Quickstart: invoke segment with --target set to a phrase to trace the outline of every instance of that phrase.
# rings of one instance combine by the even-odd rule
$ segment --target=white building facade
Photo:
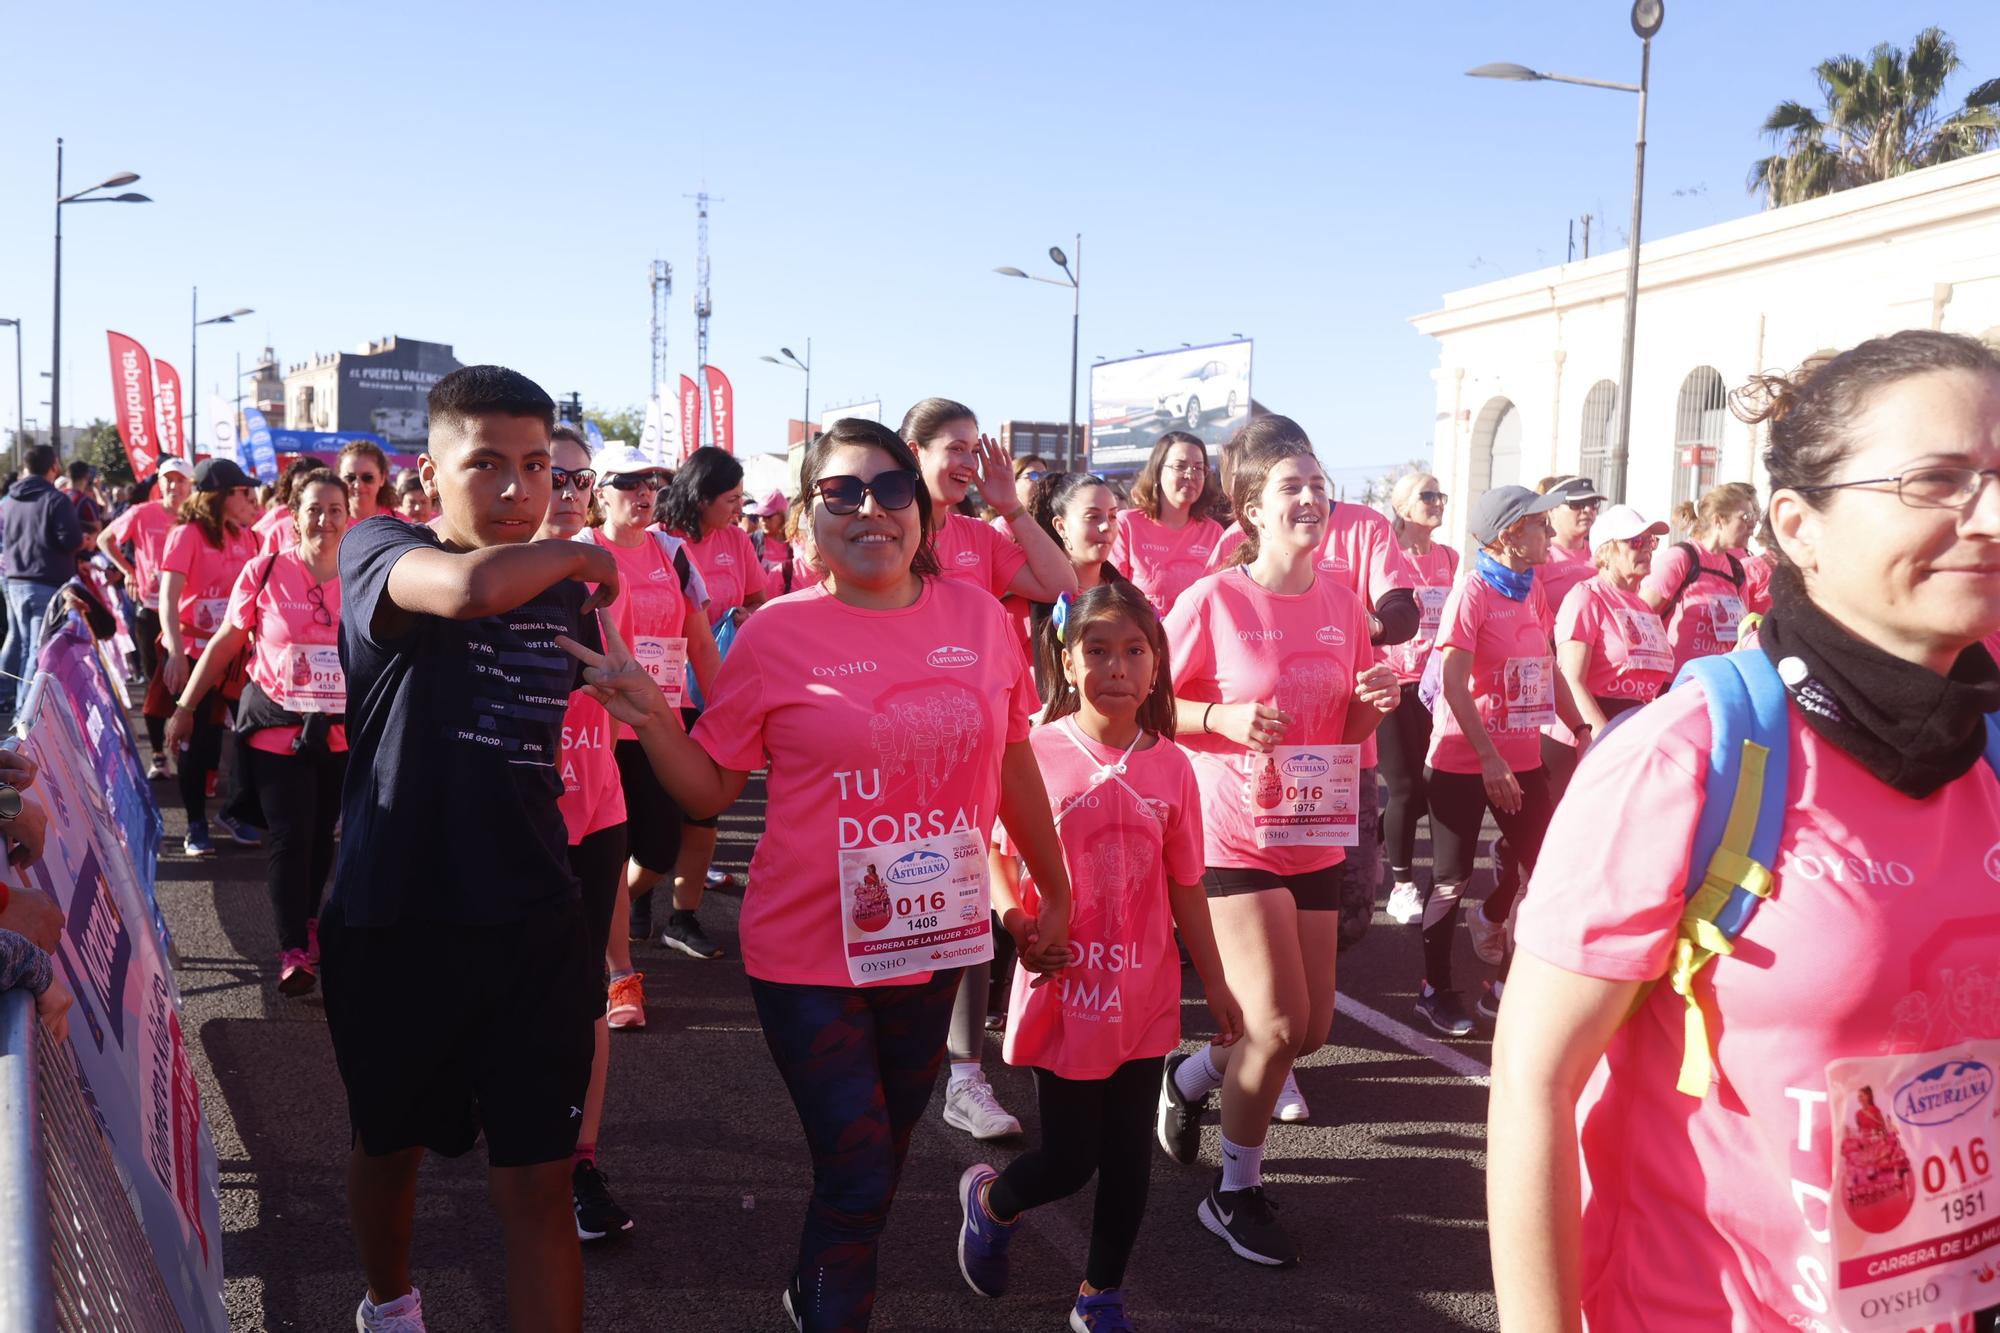
[[[1470,499],[1495,484],[1533,485],[1546,474],[1579,473],[1655,518],[1722,481],[1750,481],[1763,493],[1762,432],[1730,414],[1727,396],[1759,371],[1787,371],[1880,334],[1915,327],[1966,333],[2000,344],[2000,151],[1688,233],[1645,242],[1641,251],[1631,439],[1626,457],[1616,448],[1626,251],[1445,294],[1443,308],[1414,318],[1416,329],[1437,339],[1435,470],[1451,496],[1446,529],[1460,540]]]

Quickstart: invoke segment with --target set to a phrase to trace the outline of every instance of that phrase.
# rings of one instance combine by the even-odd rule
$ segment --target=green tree
[[[80,432],[76,440],[73,455],[91,463],[99,469],[103,486],[128,485],[135,481],[122,439],[115,425],[101,418],[94,420]]]
[[[1865,58],[1842,54],[1819,63],[1814,72],[1825,106],[1819,110],[1791,100],[1779,103],[1761,127],[1778,149],[1752,166],[1747,183],[1750,193],[1763,195],[1767,207],[1779,207],[1983,152],[2000,143],[2000,78],[1985,80],[1964,97],[1963,105],[1946,113],[1942,100],[1946,81],[1963,67],[1955,42],[1937,27],[1920,31],[1907,51],[1885,42],[1875,46]]]
[[[630,406],[614,410],[598,407],[585,411],[585,420],[596,424],[606,440],[623,440],[632,445],[637,445],[642,437],[645,414],[645,408]]]

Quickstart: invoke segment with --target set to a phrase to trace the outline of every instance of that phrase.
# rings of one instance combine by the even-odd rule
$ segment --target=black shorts
[[[618,740],[614,751],[627,808],[627,850],[630,857],[647,870],[664,875],[674,872],[682,840],[683,813],[661,784],[640,741],[632,738]]]
[[[1299,911],[1339,911],[1341,906],[1343,877],[1340,863],[1320,870],[1285,876],[1263,869],[1236,867],[1207,867],[1201,880],[1209,898],[1224,897],[1283,889],[1290,890]]]
[[[321,918],[322,984],[335,1057],[347,1094],[353,1139],[372,1157],[422,1147],[449,1157],[467,1153],[483,1130],[491,1166],[507,1168],[564,1160],[574,1152],[593,1060],[595,1019],[602,1013],[601,952],[593,955],[582,905],[574,904],[501,926],[409,921],[386,927],[347,927],[338,905]]]
[[[690,706],[685,706],[681,710],[685,728],[690,735],[704,710]],[[701,819],[683,816],[683,821],[688,826],[713,829],[719,827],[719,815]]]
[[[626,825],[621,823],[590,833],[581,842],[568,847],[569,862],[581,885],[583,911],[592,956],[601,963],[596,974],[608,1001],[608,978],[603,970],[602,961],[609,942],[618,891],[622,881],[627,856]]]

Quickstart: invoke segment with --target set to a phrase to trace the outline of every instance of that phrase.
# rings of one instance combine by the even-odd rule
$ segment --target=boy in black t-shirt
[[[340,657],[347,677],[350,760],[343,796],[343,842],[320,934],[328,1025],[347,1094],[354,1141],[347,1170],[350,1217],[369,1286],[356,1321],[361,1328],[422,1329],[420,1299],[408,1275],[416,1177],[424,1150],[459,1156],[486,1133],[492,1198],[506,1234],[509,1322],[514,1329],[578,1330],[583,1275],[570,1198],[570,1167],[593,1055],[593,1022],[601,1010],[600,959],[592,958],[558,805],[561,722],[579,670],[554,640],[560,634],[597,643],[596,608],[617,595],[617,565],[608,550],[578,542],[532,540],[549,505],[553,400],[524,375],[496,366],[470,366],[445,377],[429,392],[430,434],[420,473],[442,509],[429,528],[381,515],[350,528],[341,545]]]

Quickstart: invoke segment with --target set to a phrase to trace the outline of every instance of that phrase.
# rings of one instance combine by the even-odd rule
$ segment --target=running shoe
[[[211,858],[218,855],[211,839],[207,822],[200,820],[190,820],[183,842],[184,854],[191,857],[202,858]]]
[[[734,875],[718,869],[711,868],[706,872],[705,881],[706,888],[716,890],[734,887],[737,882]]]
[[[1290,1237],[1276,1220],[1275,1211],[1261,1185],[1232,1191],[1221,1190],[1219,1171],[1217,1181],[1198,1207],[1198,1218],[1207,1229],[1219,1237],[1240,1257],[1250,1262],[1276,1267],[1290,1267],[1298,1264],[1299,1252]]]
[[[155,753],[152,757],[147,776],[149,780],[162,780],[169,776],[168,762],[165,755],[161,753]]]
[[[1191,1056],[1187,1053],[1178,1053],[1167,1057],[1156,1117],[1156,1138],[1165,1153],[1180,1165],[1191,1165],[1197,1160],[1200,1144],[1202,1119],[1207,1107],[1207,1095],[1196,1101],[1186,1097],[1176,1085],[1176,1071]]]
[[[580,1241],[595,1241],[634,1229],[634,1220],[612,1197],[608,1189],[608,1179],[590,1159],[584,1159],[575,1164],[572,1175],[572,1196],[577,1234]]]
[[[225,814],[218,814],[212,821],[216,829],[240,845],[253,848],[262,846],[264,838],[263,831],[246,822],[233,820]]]
[[[643,1029],[646,1024],[643,973],[635,972],[610,981],[606,1014],[607,1025],[614,1030],[628,1030]]]
[[[693,911],[674,910],[659,934],[659,943],[697,959],[712,960],[724,957],[724,950],[706,935]]]
[[[313,990],[317,981],[315,968],[304,949],[289,949],[281,954],[278,988],[282,994],[289,996],[301,996]]]
[[[1418,995],[1415,1006],[1418,1014],[1439,1034],[1450,1037],[1463,1037],[1472,1035],[1477,1025],[1466,1011],[1462,999],[1455,990],[1444,989]]]
[[[1422,895],[1418,887],[1414,882],[1398,882],[1393,887],[1386,908],[1389,917],[1400,924],[1410,924],[1421,918],[1423,911]]]
[[[318,927],[319,923],[318,918],[308,918],[306,925],[307,937],[306,953],[309,961],[316,969],[320,961],[320,951]]]
[[[1467,913],[1467,923],[1474,953],[1483,962],[1497,967],[1505,957],[1507,922],[1493,922],[1487,916],[1482,902]]]
[[[1069,1326],[1073,1333],[1136,1333],[1125,1312],[1122,1292],[1114,1288],[1091,1295],[1079,1294],[1069,1316]]]
[[[988,1012],[985,1019],[985,1027],[988,1032],[1004,1032],[1008,1013],[1003,1009],[993,1009]]]
[[[1019,1225],[1019,1219],[1009,1223],[998,1222],[988,1211],[985,1200],[991,1182],[998,1179],[998,1172],[982,1162],[967,1168],[961,1176],[958,1187],[962,1218],[957,1245],[958,1261],[962,1276],[976,1293],[993,1298],[1003,1296],[1008,1272],[1007,1249]]]
[[[649,891],[631,901],[628,928],[628,940],[632,942],[649,941],[653,936],[652,920],[653,892]]]
[[[1017,1135],[1023,1131],[1020,1122],[1000,1105],[989,1083],[982,1077],[970,1079],[948,1086],[942,1117],[946,1123],[982,1141]]]
[[[1484,984],[1480,998],[1475,1002],[1475,1010],[1479,1018],[1483,1020],[1489,1025],[1497,1024],[1501,1002],[1504,982],[1490,981]]]
[[[421,1307],[420,1291],[414,1287],[405,1296],[378,1306],[365,1295],[356,1312],[355,1327],[359,1333],[427,1333]]]
[[[1310,1110],[1297,1085],[1294,1072],[1288,1071],[1282,1090],[1273,1110],[1273,1119],[1283,1123],[1299,1123],[1310,1119]]]

